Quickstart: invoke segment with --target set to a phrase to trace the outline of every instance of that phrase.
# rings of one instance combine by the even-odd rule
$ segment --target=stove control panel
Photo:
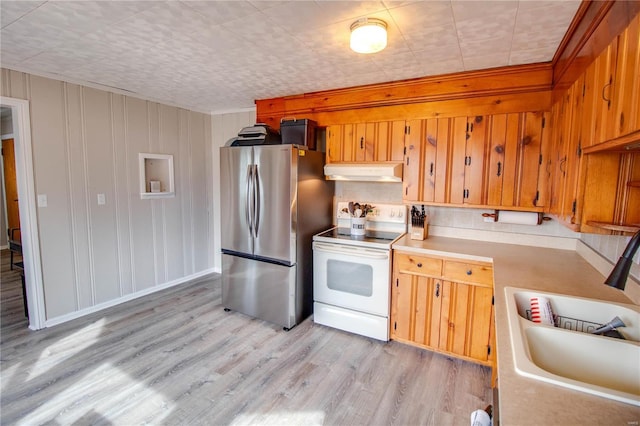
[[[351,208],[355,211],[354,207],[370,205],[371,206],[366,216],[368,222],[396,224],[407,224],[407,206],[400,204],[380,204],[368,202],[352,202]],[[350,214],[349,207],[350,203],[341,201],[337,203],[337,212],[336,216],[339,224],[343,221],[349,221],[354,215]]]

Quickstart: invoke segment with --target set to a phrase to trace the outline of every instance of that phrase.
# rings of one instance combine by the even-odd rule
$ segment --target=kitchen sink
[[[640,306],[616,303],[517,288],[506,287],[507,310],[515,368],[519,374],[534,379],[615,400],[640,406]],[[529,318],[530,299],[537,296],[546,298],[550,301],[556,321],[556,326],[532,322]],[[627,325],[617,329],[620,338],[590,334],[591,331],[610,321],[617,316]]]

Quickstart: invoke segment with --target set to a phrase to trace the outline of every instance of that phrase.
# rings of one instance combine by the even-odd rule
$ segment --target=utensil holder
[[[365,234],[365,227],[366,217],[352,217],[351,220],[351,232],[350,230],[351,235],[360,236],[366,235]]]

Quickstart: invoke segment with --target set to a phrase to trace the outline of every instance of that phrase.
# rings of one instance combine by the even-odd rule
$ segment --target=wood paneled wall
[[[211,116],[135,98],[10,70],[2,69],[1,95],[30,100],[34,169],[36,193],[47,195],[48,206],[38,208],[40,244],[47,321],[114,301],[207,271],[213,267],[212,220],[212,190]],[[166,153],[174,156],[176,190],[175,198],[142,201],[139,195],[138,152]],[[106,194],[106,205],[98,205],[96,194]]]

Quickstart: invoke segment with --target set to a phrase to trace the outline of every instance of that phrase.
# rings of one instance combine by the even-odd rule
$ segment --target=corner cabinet
[[[552,152],[552,190],[549,210],[566,226],[575,231],[590,233],[633,233],[640,227],[640,108],[638,101],[640,94],[640,14],[630,24],[587,68],[574,84],[559,96],[552,108],[551,119],[553,145]]]
[[[390,333],[391,339],[493,367],[495,377],[495,347],[493,297],[493,268],[491,263],[429,256],[394,249]]]

